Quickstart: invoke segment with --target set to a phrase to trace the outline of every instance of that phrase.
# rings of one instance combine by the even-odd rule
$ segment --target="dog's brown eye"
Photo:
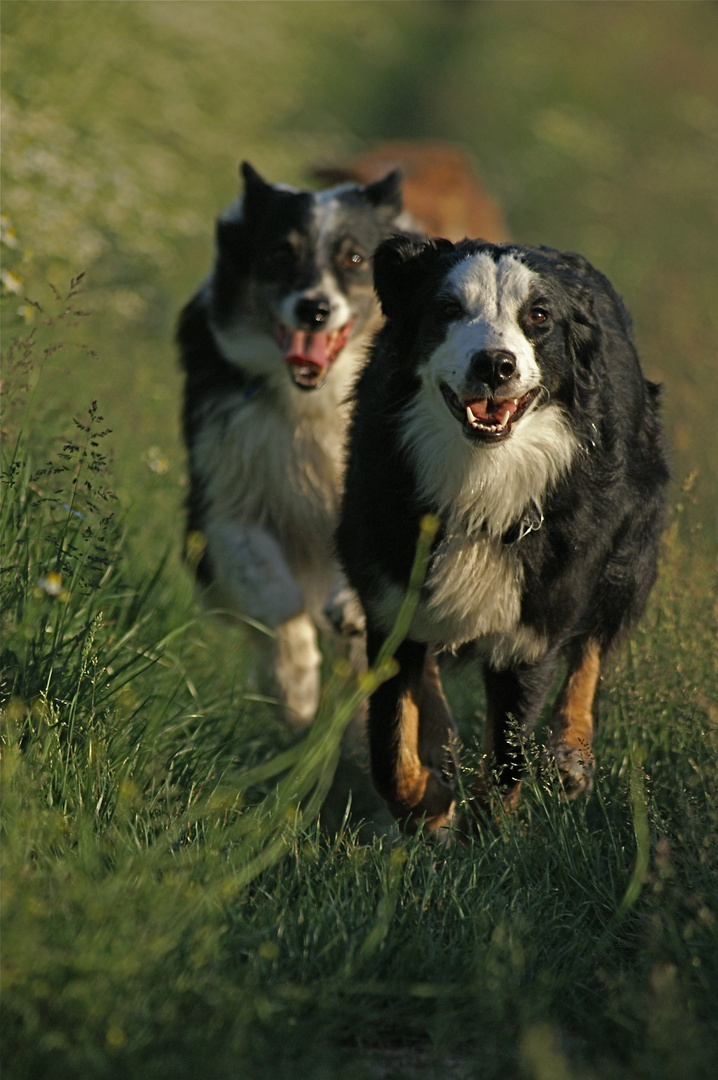
[[[448,319],[454,319],[458,318],[462,315],[463,311],[462,305],[456,301],[448,300],[441,303],[441,314]]]
[[[529,321],[534,325],[544,325],[548,320],[549,316],[547,311],[540,307],[534,307],[529,312]]]
[[[349,251],[344,257],[345,265],[350,268],[360,266],[364,261],[364,256],[357,251]]]

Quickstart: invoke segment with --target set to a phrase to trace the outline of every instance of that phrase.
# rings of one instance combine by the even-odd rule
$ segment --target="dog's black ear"
[[[601,354],[602,342],[602,334],[600,325],[594,316],[592,303],[590,300],[576,308],[568,325],[567,341],[573,357],[581,369],[589,371],[598,368]]]
[[[248,161],[243,161],[240,166],[240,174],[244,181],[245,189],[259,189],[271,186],[258,172]]]
[[[247,204],[251,203],[250,219],[255,216],[254,211],[262,198],[272,191],[272,185],[266,182],[248,162],[244,161],[240,166],[240,175],[244,178],[245,191],[241,207],[237,207],[230,215],[221,217],[217,220],[215,234],[217,253],[217,262],[215,276],[215,290],[221,287],[216,283],[224,280],[228,271],[234,273],[244,270],[249,257],[248,251]]]
[[[608,305],[630,338],[632,335],[632,321],[621,299],[606,276],[595,268],[585,257],[573,252],[556,252],[557,264],[575,294],[583,298],[589,297],[588,303],[591,307]]]
[[[583,256],[575,252],[562,251],[554,253],[560,267],[569,267],[580,277],[586,280],[589,280],[597,276],[597,272],[590,262]]]
[[[248,161],[241,162],[240,171],[244,181],[245,192],[244,199],[245,205],[249,204],[256,205],[260,204],[275,190],[272,184],[266,181],[254,168]]]
[[[594,298],[593,309],[596,313],[598,318],[603,321],[608,313],[632,347],[635,348],[635,339],[633,321],[622,299],[606,276],[595,268],[581,256],[571,253],[564,256],[582,277],[583,281],[591,283]]]
[[[243,248],[246,232],[244,222],[239,218],[219,218],[216,223],[215,236],[218,253],[220,257],[231,257],[235,260]]]
[[[382,179],[369,184],[364,189],[364,194],[374,207],[388,207],[397,214],[403,210],[403,203],[401,190],[402,174],[400,169],[395,169]]]
[[[396,235],[382,242],[374,253],[374,284],[385,316],[389,319],[399,318],[402,314],[414,309],[415,304],[434,281],[434,272],[441,262],[442,255],[454,250],[454,246],[449,240],[405,235]]]
[[[621,334],[631,347],[635,348],[632,320],[621,299],[606,276],[599,271],[584,257],[572,252],[561,252],[558,256],[565,283],[573,302],[574,311],[569,330],[569,341],[575,358],[585,369],[596,369],[599,365],[603,341],[603,326],[611,325]]]

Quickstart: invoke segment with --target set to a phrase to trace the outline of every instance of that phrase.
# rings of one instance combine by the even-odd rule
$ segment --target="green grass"
[[[285,737],[269,710],[246,698],[240,679],[221,675],[221,637],[195,613],[187,588],[159,561],[153,578],[135,574],[120,509],[107,521],[96,414],[56,461],[52,493],[38,494],[41,478],[22,439],[6,473],[3,615],[5,698],[3,721],[3,1063],[8,1076],[368,1076],[391,1064],[393,1076],[708,1077],[718,1052],[716,914],[718,716],[708,688],[715,687],[715,574],[671,540],[650,613],[612,673],[604,695],[596,793],[585,803],[563,805],[540,772],[538,745],[528,747],[533,770],[520,811],[465,845],[438,847],[421,838],[399,844],[391,837],[360,844],[350,824],[333,834],[291,812],[272,820],[272,786],[246,788],[245,767],[261,782]],[[259,848],[272,857],[264,870],[250,861]],[[47,593],[50,572],[63,575],[57,595]]]
[[[713,1077],[718,1056],[718,727],[715,392],[717,159],[718,8],[708,4],[31,3],[3,0],[3,358],[2,649],[3,1069],[8,1078],[261,1078],[620,1080]],[[396,840],[357,766],[343,761],[328,805],[315,813],[332,770],[348,691],[327,652],[324,714],[309,743],[298,748],[270,703],[256,699],[242,634],[201,614],[179,556],[185,471],[177,424],[179,385],[171,339],[175,315],[210,263],[212,218],[235,194],[237,161],[246,156],[270,176],[301,182],[309,163],[351,152],[364,140],[398,135],[448,137],[471,146],[518,239],[582,250],[610,275],[633,311],[647,370],[666,384],[666,420],[675,448],[675,481],[660,578],[644,621],[610,667],[602,690],[596,790],[587,801],[564,806],[541,768],[542,730],[529,746],[530,776],[520,810],[462,846]],[[483,699],[476,675],[464,669],[446,680],[470,763],[480,733]],[[357,831],[364,814],[375,814],[377,836]],[[349,774],[353,804],[345,816]]]

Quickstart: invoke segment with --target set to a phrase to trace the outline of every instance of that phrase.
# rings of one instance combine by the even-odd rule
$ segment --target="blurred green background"
[[[633,313],[646,372],[665,384],[665,417],[675,452],[676,498],[686,502],[685,528],[713,545],[718,531],[718,372],[718,4],[711,2],[281,2],[215,2],[211,0],[55,3],[2,0],[3,272],[5,338],[34,326],[38,335],[51,333],[26,296],[44,305],[78,273],[86,272],[82,305],[90,314],[73,333],[79,346],[54,354],[40,391],[58,412],[79,412],[96,397],[113,434],[116,486],[148,538],[180,541],[185,466],[178,431],[180,385],[172,339],[177,312],[207,272],[211,259],[213,218],[236,196],[238,162],[246,157],[269,178],[306,183],[310,165],[340,159],[377,139],[436,137],[462,143],[474,153],[488,190],[501,202],[514,239],[582,251],[610,277]]]

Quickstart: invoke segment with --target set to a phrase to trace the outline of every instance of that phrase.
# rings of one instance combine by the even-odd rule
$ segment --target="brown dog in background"
[[[379,180],[393,170],[400,170],[402,177],[402,192],[404,207],[428,235],[441,236],[456,242],[468,236],[481,238],[496,243],[509,240],[509,233],[500,206],[485,190],[472,157],[467,150],[453,144],[431,141],[391,141],[377,143],[362,153],[341,163],[316,167],[313,171],[314,178],[328,185],[350,182],[365,184]]]

